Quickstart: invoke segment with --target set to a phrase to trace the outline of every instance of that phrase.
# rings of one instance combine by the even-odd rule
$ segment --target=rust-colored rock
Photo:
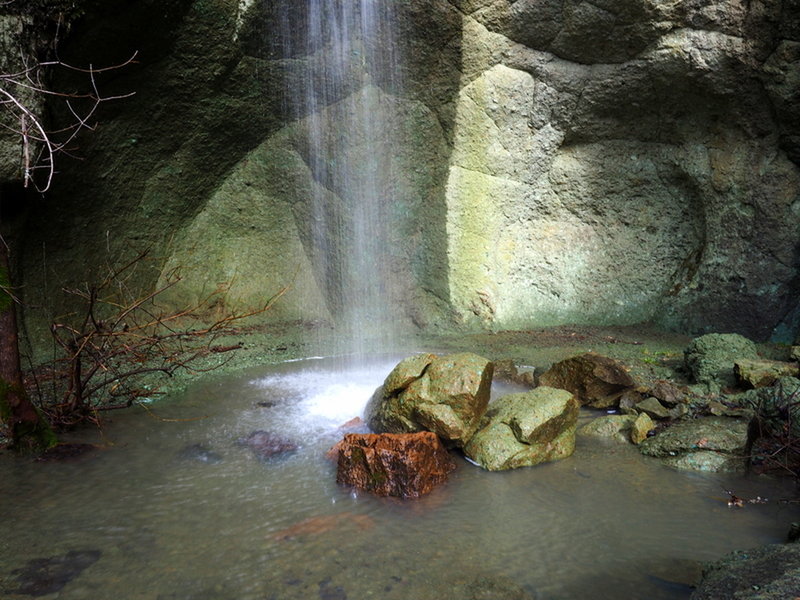
[[[605,408],[616,405],[621,395],[637,385],[622,364],[610,358],[592,353],[588,353],[558,362],[540,376],[539,385],[566,390],[574,394],[580,403],[595,408]]]
[[[439,484],[446,481],[449,473],[455,469],[455,464],[437,436],[430,432],[402,434],[347,434],[339,445],[337,483],[352,486],[382,496],[392,496],[406,498],[416,498],[428,493]]]

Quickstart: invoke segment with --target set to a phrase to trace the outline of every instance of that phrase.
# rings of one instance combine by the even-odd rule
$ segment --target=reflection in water
[[[356,494],[335,484],[335,466],[324,458],[325,451],[342,436],[337,427],[357,414],[397,360],[387,360],[335,374],[326,360],[291,363],[238,378],[220,378],[203,382],[178,399],[157,404],[152,410],[162,421],[141,410],[120,414],[103,434],[111,446],[71,463],[40,463],[6,457],[0,462],[0,492],[4,509],[4,533],[0,546],[0,589],[4,598],[25,598],[11,571],[24,568],[34,559],[51,559],[90,549],[100,557],[63,585],[58,599],[307,599],[311,598],[460,599],[492,591],[500,597],[579,598],[686,598],[699,561],[715,559],[731,550],[781,540],[798,510],[774,501],[793,492],[792,482],[675,472],[639,455],[635,448],[581,440],[573,458],[512,472],[488,473],[461,460],[449,483],[418,501],[399,501]],[[262,461],[237,441],[258,429],[296,442],[295,452]],[[743,497],[767,496],[772,502],[733,510],[726,505],[725,488]]]

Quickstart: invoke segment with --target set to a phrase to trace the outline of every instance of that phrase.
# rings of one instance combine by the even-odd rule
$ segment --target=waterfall
[[[395,320],[392,245],[389,241],[391,212],[396,202],[397,175],[393,157],[397,122],[394,95],[400,84],[396,47],[392,34],[392,0],[292,0],[305,8],[291,7],[284,14],[284,55],[306,61],[305,68],[288,95],[286,108],[301,124],[305,139],[298,142],[312,178],[308,215],[310,245],[318,282],[325,291],[330,311],[337,325],[340,352],[358,354],[387,348]]]

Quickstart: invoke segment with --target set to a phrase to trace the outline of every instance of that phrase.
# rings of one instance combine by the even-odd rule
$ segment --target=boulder
[[[800,362],[800,345],[795,345],[791,347],[790,352],[790,358],[791,360],[796,362]]]
[[[696,419],[678,422],[659,433],[642,441],[639,447],[643,454],[657,457],[670,466],[681,469],[719,472],[740,471],[744,469],[748,432],[748,420],[725,417],[701,417]]]
[[[373,431],[384,433],[407,433],[427,430],[435,433],[448,443],[461,447],[470,439],[477,428],[488,404],[493,371],[492,363],[486,359],[471,353],[460,353],[440,357],[433,355],[422,355],[405,359],[390,373],[383,385],[375,393],[368,404],[365,413],[366,421]]]
[[[654,383],[647,392],[650,396],[655,398],[663,404],[670,406],[674,406],[688,401],[688,397],[686,389],[668,381],[661,380]]]
[[[738,334],[708,334],[694,339],[684,351],[684,363],[687,370],[695,382],[717,389],[723,387],[734,387],[737,383],[734,372],[734,363],[739,359],[758,359],[757,348],[753,342]]]
[[[547,387],[539,387],[529,392],[507,395],[495,401],[486,414],[480,428],[465,447],[464,451],[468,458],[488,470],[496,471],[534,465],[544,462],[568,457],[574,452],[579,404],[572,394],[566,391]]]
[[[640,413],[645,413],[655,419],[666,419],[670,417],[670,411],[665,407],[656,398],[650,397],[638,403],[635,408]]]
[[[781,377],[796,377],[800,376],[800,365],[794,363],[769,360],[739,359],[734,364],[734,372],[739,382],[742,383],[745,387],[756,388],[772,385],[775,381]]]
[[[594,408],[605,408],[616,405],[624,392],[636,387],[636,383],[622,364],[610,358],[593,353],[588,353],[561,361],[551,366],[539,379],[540,385],[566,390],[572,393],[582,405],[587,405]]]
[[[629,443],[630,430],[637,417],[634,415],[606,415],[594,419],[576,431],[579,435],[609,439],[620,442]]]
[[[703,571],[703,579],[691,596],[691,600],[715,600],[720,599],[753,600],[783,600],[796,598],[800,589],[800,544],[774,544],[759,548],[743,551],[737,551],[716,562],[706,565]]]
[[[649,415],[645,413],[640,413],[630,427],[630,441],[637,445],[647,439],[649,433],[655,426],[655,424],[652,420]]]
[[[437,436],[430,432],[400,434],[347,434],[338,446],[337,483],[352,486],[380,496],[391,496],[405,498],[416,498],[428,493],[436,486],[446,481],[449,473],[455,469],[455,464]]]
[[[536,387],[536,379],[534,370],[528,367],[521,371],[512,359],[505,359],[503,360],[497,360],[493,361],[493,366],[494,372],[493,376],[494,380],[499,380],[514,384],[531,388]]]

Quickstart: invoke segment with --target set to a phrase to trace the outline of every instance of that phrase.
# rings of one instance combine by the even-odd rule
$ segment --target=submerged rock
[[[687,370],[696,383],[704,384],[711,388],[732,387],[737,383],[734,371],[734,363],[741,359],[758,359],[758,354],[756,345],[748,339],[738,334],[707,334],[694,339],[684,351],[684,363]]]
[[[656,435],[645,439],[639,446],[643,454],[660,458],[668,465],[681,469],[720,472],[739,471],[744,469],[749,424],[747,420],[724,417],[701,417],[697,419],[678,422]]]
[[[245,437],[237,439],[237,444],[249,447],[257,458],[264,460],[292,453],[298,449],[298,445],[293,441],[277,434],[261,430],[256,430]]]
[[[544,462],[568,457],[574,452],[579,404],[572,394],[566,391],[547,387],[539,387],[530,392],[508,395],[496,400],[487,412],[481,428],[464,448],[465,454],[476,463],[489,470],[502,470],[535,465]]]
[[[367,530],[374,527],[374,520],[368,515],[345,512],[335,514],[310,517],[281,530],[270,536],[277,541],[282,541],[305,537],[312,537],[349,527],[361,530]]]
[[[400,434],[349,434],[338,444],[337,483],[351,486],[382,496],[392,496],[404,498],[416,498],[430,492],[436,486],[446,481],[450,472],[455,469],[455,464],[437,436],[431,432]]]
[[[193,461],[210,464],[217,464],[223,461],[222,456],[213,450],[201,443],[197,443],[188,445],[178,452],[178,458],[182,460]]]
[[[477,428],[488,404],[493,370],[492,363],[483,357],[470,353],[460,353],[440,357],[430,354],[413,356],[401,361],[389,375],[382,386],[376,390],[365,411],[365,417],[372,431],[384,433],[408,433],[426,430],[434,432],[444,440],[461,447],[470,439]]]
[[[59,556],[29,560],[24,567],[12,571],[15,580],[19,587],[12,591],[17,594],[33,596],[43,596],[58,592],[71,581],[77,577],[86,569],[98,561],[102,553],[98,550],[74,550]]]
[[[733,552],[719,561],[706,565],[701,583],[692,595],[690,600],[715,600],[726,599],[747,600],[788,600],[797,598],[800,593],[800,544],[777,544],[749,550]]]
[[[74,461],[81,459],[98,449],[97,445],[85,443],[60,443],[55,446],[46,450],[35,458],[37,462]]]
[[[566,390],[572,393],[582,405],[587,405],[594,408],[605,408],[617,405],[622,394],[635,387],[636,383],[622,364],[610,358],[592,353],[588,353],[558,362],[539,377],[539,385]]]
[[[465,600],[535,600],[535,595],[518,583],[507,577],[491,574],[477,576],[471,583],[467,585],[465,592]]]

